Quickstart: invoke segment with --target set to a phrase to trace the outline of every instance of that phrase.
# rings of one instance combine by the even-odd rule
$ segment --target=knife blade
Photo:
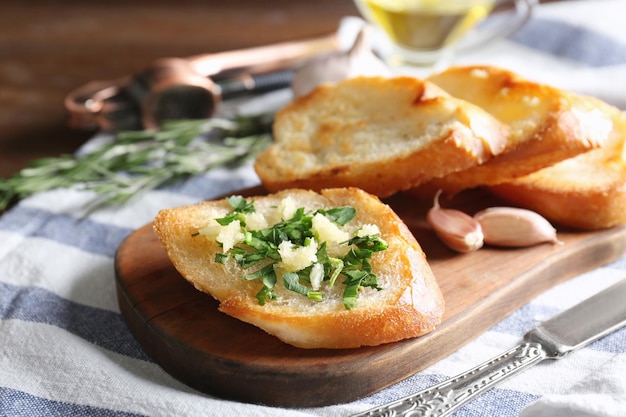
[[[351,417],[378,417],[389,416],[400,417],[404,416],[419,417],[445,417],[457,410],[465,403],[482,394],[497,384],[546,359],[560,359],[581,348],[613,332],[626,325],[626,278],[548,320],[526,333],[519,345],[478,366],[427,389],[387,404],[354,415]]]

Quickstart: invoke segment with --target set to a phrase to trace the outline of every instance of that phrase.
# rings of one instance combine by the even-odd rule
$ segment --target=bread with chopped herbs
[[[216,298],[222,312],[258,327],[291,345],[303,348],[352,348],[378,345],[419,336],[434,330],[441,321],[444,309],[442,294],[421,248],[407,227],[391,208],[374,196],[356,188],[337,188],[318,191],[291,189],[272,194],[245,198],[234,197],[159,211],[154,222],[154,229],[173,264],[183,277],[198,289]],[[276,280],[275,285],[265,285],[263,280],[272,281],[272,271]]]
[[[610,115],[600,108],[599,100],[526,79],[512,71],[492,66],[464,66],[450,68],[429,77],[429,81],[436,84],[450,94],[479,106],[509,127],[509,136],[505,147],[499,155],[482,164],[441,177],[421,185],[420,189],[411,192],[429,195],[441,189],[448,193],[455,193],[464,189],[506,182],[602,146],[608,138],[612,125]]]
[[[288,188],[306,188],[316,190],[335,187],[357,187],[380,197],[384,197],[417,185],[435,177],[439,177],[483,163],[501,152],[507,140],[508,128],[479,107],[451,96],[433,84],[416,78],[403,76],[390,78],[374,77],[358,77],[320,86],[307,95],[298,98],[276,113],[274,127],[274,142],[256,158],[255,169],[265,187],[272,192]]]

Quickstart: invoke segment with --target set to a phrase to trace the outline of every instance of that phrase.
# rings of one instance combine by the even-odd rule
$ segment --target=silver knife
[[[526,333],[519,345],[488,361],[468,371],[422,391],[393,402],[353,415],[353,417],[445,417],[459,409],[463,404],[480,395],[504,380],[546,359],[560,359],[596,340],[626,325],[626,279],[625,279],[574,306]]]

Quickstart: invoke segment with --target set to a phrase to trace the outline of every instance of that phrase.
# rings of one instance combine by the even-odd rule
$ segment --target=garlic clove
[[[548,242],[559,244],[563,244],[558,239],[556,230],[549,221],[539,214],[533,211],[526,209],[510,207],[491,207],[475,214],[474,217],[480,224],[482,228],[484,236],[484,242],[489,245],[511,247],[525,247]]]
[[[301,67],[296,70],[291,84],[291,88],[295,97],[299,97],[307,94],[323,83],[340,81],[348,77],[350,61],[350,57],[343,53],[334,53],[314,58]]]
[[[307,62],[295,71],[291,86],[294,96],[298,97],[307,94],[321,84],[332,82],[338,82],[345,79],[360,76],[388,76],[392,74],[388,66],[373,53],[369,45],[369,26],[363,26],[357,36],[355,41],[349,50],[322,55],[314,58]]]
[[[358,34],[354,43],[347,54],[350,60],[349,64],[348,77],[365,76],[389,76],[393,74],[387,64],[375,55],[370,46],[371,28],[367,26],[363,26]]]
[[[483,246],[483,234],[482,229],[477,220],[463,212],[458,210],[441,208],[438,201],[441,190],[435,196],[433,207],[428,211],[426,219],[428,223],[442,242],[451,249],[461,253],[473,252],[479,249]]]

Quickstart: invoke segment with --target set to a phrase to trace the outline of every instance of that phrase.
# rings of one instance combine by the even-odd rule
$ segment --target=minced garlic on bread
[[[316,190],[324,188],[354,186],[381,197],[407,189],[435,177],[439,177],[483,163],[501,152],[507,142],[508,128],[477,106],[451,96],[431,83],[410,77],[356,77],[333,84],[323,84],[307,95],[298,98],[276,113],[274,128],[274,143],[257,157],[255,165],[256,171],[267,190],[274,191],[289,188],[306,188]]]
[[[222,312],[254,325],[292,345],[304,348],[350,348],[383,344],[422,335],[431,331],[440,323],[444,308],[442,295],[420,246],[401,219],[376,197],[356,188],[340,188],[315,191],[292,189],[273,194],[246,198],[244,203],[255,208],[233,215],[241,223],[230,230],[234,221],[230,217],[227,225],[216,226],[215,219],[222,219],[233,211],[233,199],[205,202],[194,205],[162,210],[154,220],[154,229],[177,271],[198,289],[211,295],[220,302],[219,308]],[[242,220],[247,229],[266,230],[282,220],[297,219],[304,212],[311,216],[322,214],[313,228],[316,233],[299,249],[289,244],[282,248],[283,259],[270,261],[270,270],[276,271],[277,282],[272,289],[272,297],[265,297],[264,284],[258,279],[242,279],[244,275],[260,269],[266,262],[249,269],[244,268],[233,258],[221,254],[237,252],[236,247],[247,247],[240,241],[246,236],[237,236]],[[329,280],[313,279],[315,263],[324,263],[320,254],[312,256],[306,245],[314,245],[319,250],[324,240],[329,258],[344,259],[342,265],[350,265],[350,257],[343,241],[356,235],[386,244],[370,254],[371,273],[376,277],[375,283],[362,281],[355,303],[348,303],[345,268],[331,287]],[[280,278],[302,267],[308,268],[306,276],[300,282],[299,292],[286,288]],[[340,209],[353,208],[351,219],[342,226]]]
[[[611,115],[600,109],[597,99],[580,95],[526,79],[508,70],[492,66],[464,66],[450,68],[429,77],[428,81],[434,83],[452,95],[477,105],[508,126],[510,132],[506,146],[500,155],[482,164],[435,179],[411,192],[429,195],[441,189],[448,193],[453,193],[478,186],[502,183],[552,165],[561,161],[602,146],[607,140],[612,128]]]

